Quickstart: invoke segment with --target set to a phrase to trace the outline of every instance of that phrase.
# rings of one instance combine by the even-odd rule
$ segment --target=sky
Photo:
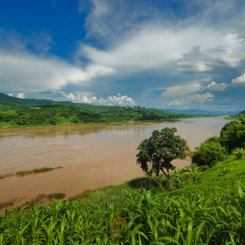
[[[231,111],[245,110],[245,0],[35,0],[1,0],[0,5],[0,92],[21,98],[42,98],[58,100],[70,100],[74,102],[103,105],[140,106],[168,109],[194,109]]]

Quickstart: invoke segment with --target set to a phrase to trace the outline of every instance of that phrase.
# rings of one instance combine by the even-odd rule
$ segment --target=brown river
[[[67,198],[78,194],[90,189],[112,184],[118,184],[133,178],[143,176],[143,172],[136,164],[137,145],[145,138],[150,136],[153,130],[168,127],[176,127],[178,132],[181,137],[185,138],[191,150],[192,150],[202,142],[209,137],[218,135],[220,130],[227,121],[221,117],[215,117],[211,118],[200,118],[186,119],[179,121],[154,124],[139,124],[123,126],[87,127],[71,127],[61,128],[59,127],[24,130],[0,130],[0,176],[7,174],[13,174],[21,170],[31,170],[35,168],[50,167],[62,167],[49,172],[33,174],[22,177],[14,175],[6,178],[0,178],[0,203],[13,199],[20,203],[35,197],[39,194],[45,194],[57,192],[61,192],[65,193]],[[175,163],[177,167],[182,167],[187,165],[191,161],[185,160],[181,161],[177,160]]]

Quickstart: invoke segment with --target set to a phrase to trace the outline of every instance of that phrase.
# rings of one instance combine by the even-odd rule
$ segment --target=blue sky
[[[0,91],[4,93],[22,98],[46,98],[96,104],[119,105],[136,105],[160,108],[222,110],[244,110],[245,84],[245,2],[241,0],[116,0],[44,0],[40,1],[26,0],[2,0],[0,4]]]

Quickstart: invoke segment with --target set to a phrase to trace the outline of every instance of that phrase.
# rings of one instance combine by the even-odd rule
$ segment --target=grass
[[[166,179],[162,178],[149,181],[143,178],[132,181],[119,186],[111,186],[84,193],[67,201],[58,201],[54,204],[41,206],[33,205],[27,211],[24,206],[21,210],[9,210],[7,218],[0,217],[0,244],[130,244],[134,245],[143,244],[197,245],[202,244],[245,244],[245,160],[230,159],[206,170],[193,166],[173,173],[172,178],[174,189],[166,189]]]
[[[62,167],[51,168],[53,167],[41,167],[43,168],[38,168],[31,170],[25,170],[16,172],[16,176],[20,176],[22,177],[26,175],[40,173],[51,171],[55,169],[58,169]]]
[[[22,206],[17,208],[19,209],[22,208],[29,209],[35,205],[40,205],[45,204],[49,202],[52,202],[56,200],[60,200],[64,198],[65,196],[65,194],[63,193],[52,193],[48,194],[40,194],[38,195],[34,198],[29,201],[25,202]]]

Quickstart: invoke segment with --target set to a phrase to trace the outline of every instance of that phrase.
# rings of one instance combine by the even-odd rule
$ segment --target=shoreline
[[[67,198],[74,196],[85,191],[109,185],[116,185],[135,178],[145,176],[140,167],[136,165],[136,160],[137,148],[140,142],[151,135],[152,131],[158,129],[165,127],[176,127],[180,136],[186,139],[191,150],[192,150],[207,138],[217,135],[226,122],[223,118],[192,118],[180,120],[175,123],[132,123],[116,125],[103,125],[71,126],[27,129],[11,129],[5,130],[0,134],[1,174],[15,173],[18,171],[35,169],[47,167],[54,168],[58,166],[63,168],[40,174],[31,174],[24,177],[15,176],[8,178],[4,178],[0,180],[0,202],[5,202],[15,198],[24,198],[28,200],[35,198],[38,194],[65,193]]]
[[[38,129],[36,130],[45,129],[64,129],[83,128],[96,128],[113,127],[128,126],[133,125],[131,126],[144,125],[151,125],[168,122],[176,122],[182,120],[187,119],[186,116],[185,118],[181,118],[177,119],[160,121],[131,121],[111,122],[92,123],[76,124],[67,124],[51,125],[47,125],[27,126],[0,126],[0,133],[3,131],[9,131],[14,130],[12,131],[25,130],[33,130]]]
[[[73,166],[61,169],[59,168],[54,171],[34,174],[21,177],[16,175],[11,176],[8,178],[0,180],[0,212],[10,208],[16,208],[26,203],[36,199],[39,196],[46,195],[46,196],[58,193],[62,193],[66,196],[61,200],[68,200],[77,196],[82,195],[87,192],[92,191],[109,186],[123,185],[129,181],[146,176],[140,167],[135,164],[134,171],[129,171],[125,167],[124,171],[116,172],[117,164],[111,163],[98,164],[98,163],[91,166]],[[190,164],[190,160],[188,157],[183,160],[177,159],[173,161],[178,169],[186,167]],[[13,204],[1,208],[1,205],[12,202]],[[8,185],[12,187],[11,195],[7,189]],[[102,174],[104,178],[100,178]],[[67,183],[69,179],[71,183]]]

